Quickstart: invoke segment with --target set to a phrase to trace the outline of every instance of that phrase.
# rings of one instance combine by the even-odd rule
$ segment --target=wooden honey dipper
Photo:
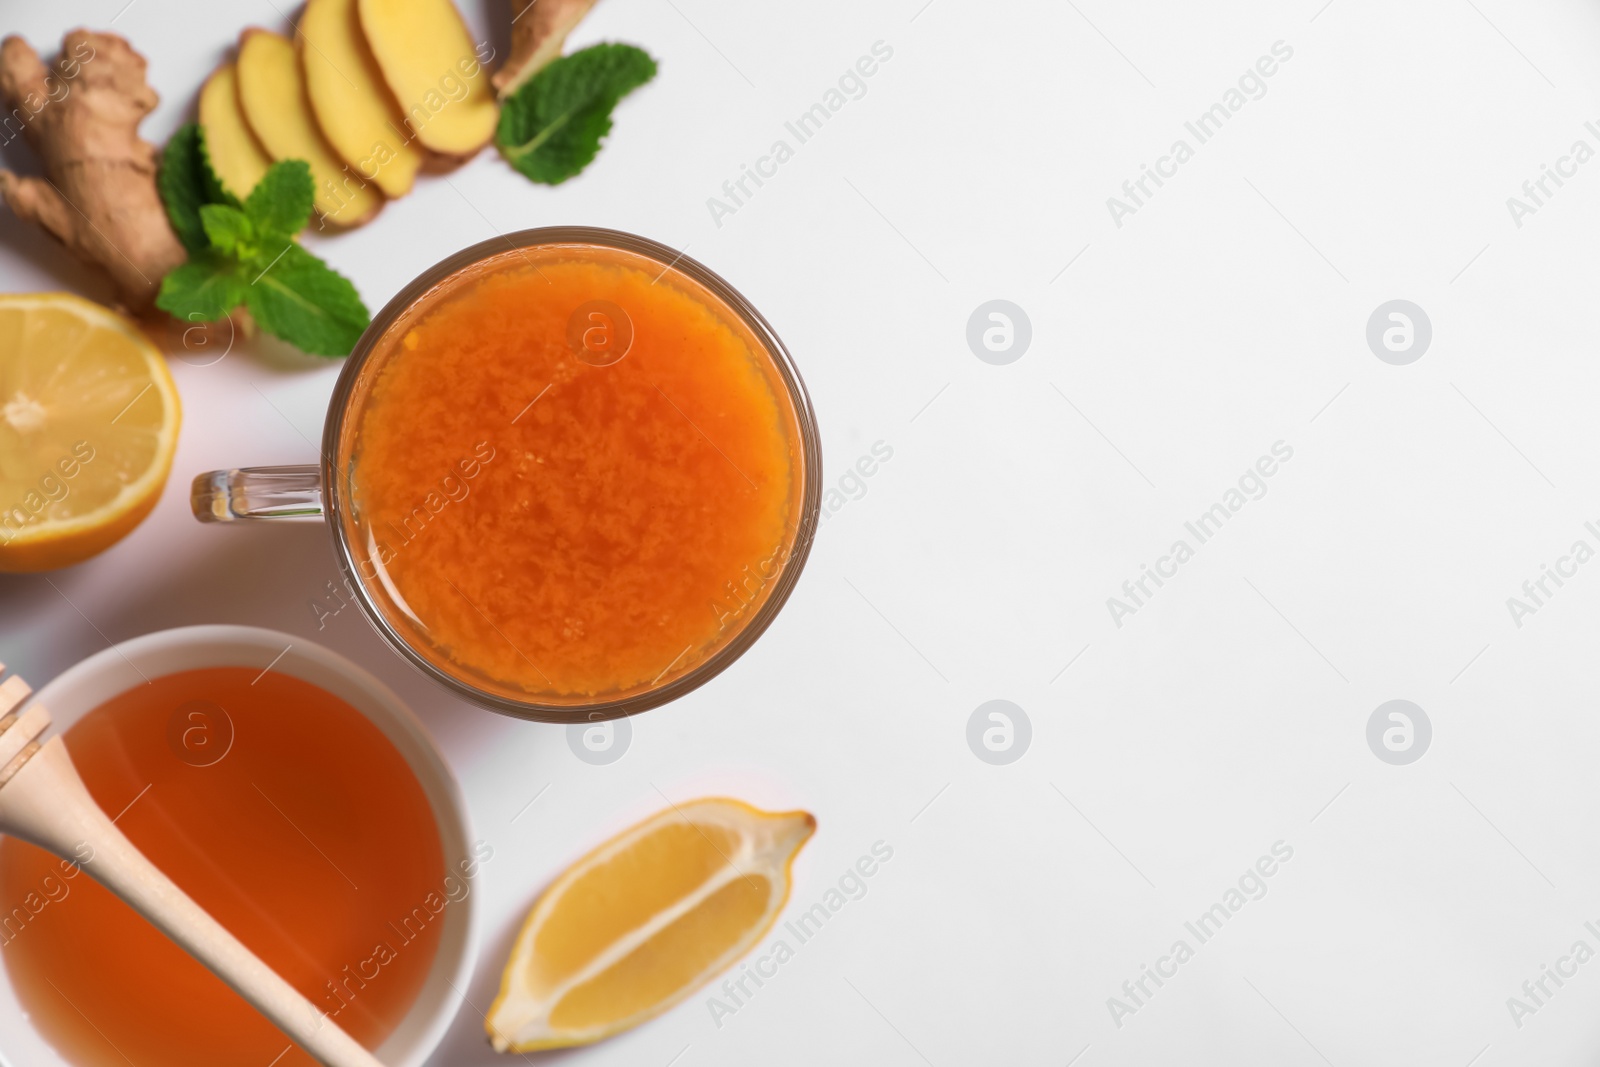
[[[32,691],[15,673],[0,683],[0,831],[30,842],[81,867],[231,987],[324,1067],[383,1067],[378,1060],[225,929],[140,853],[91,797],[59,736],[39,741],[52,720],[48,711],[36,702],[20,714],[16,711]],[[88,845],[92,859],[77,860],[83,845]]]

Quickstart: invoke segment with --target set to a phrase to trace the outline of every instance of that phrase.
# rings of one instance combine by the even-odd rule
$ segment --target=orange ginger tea
[[[445,282],[391,327],[380,344],[347,448],[351,510],[345,531],[382,612],[407,641],[447,673],[507,698],[567,703],[637,694],[688,672],[725,645],[756,612],[793,550],[800,505],[803,457],[798,418],[773,358],[732,310],[692,279],[631,253],[583,245],[554,245],[501,254]]]
[[[91,711],[64,734],[66,745],[93,798],[152,862],[330,1018],[369,1048],[380,1044],[408,1012],[433,965],[445,909],[469,887],[446,868],[432,807],[407,763],[378,728],[347,703],[297,678],[247,668],[209,668],[154,678]],[[0,839],[0,958],[32,1023],[65,1060],[80,1067],[217,1067],[226,1063],[313,1067],[315,1063],[227,986],[74,865],[17,839]]]

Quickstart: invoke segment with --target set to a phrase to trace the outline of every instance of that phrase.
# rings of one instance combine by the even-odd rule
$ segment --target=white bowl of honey
[[[45,685],[34,699],[48,706],[92,795],[136,846],[226,927],[390,1067],[419,1067],[442,1038],[469,983],[477,946],[479,869],[493,851],[473,838],[460,789],[416,717],[386,686],[346,659],[295,636],[240,626],[197,626],[149,634],[102,651]],[[175,1067],[244,1063],[313,1067],[314,1062],[225,985],[75,866],[16,839],[0,839],[0,1060],[37,1067],[116,1067],[130,1062]]]

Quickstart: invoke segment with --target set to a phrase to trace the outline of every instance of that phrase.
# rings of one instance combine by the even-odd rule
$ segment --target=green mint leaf
[[[206,204],[200,208],[199,213],[205,236],[215,250],[241,258],[247,258],[253,253],[251,246],[256,237],[255,228],[248,216],[238,208],[222,204]]]
[[[225,204],[237,208],[240,202],[224,190],[211,165],[205,144],[203,131],[197,123],[190,123],[179,129],[168,142],[164,150],[158,174],[158,187],[172,227],[190,256],[203,252],[210,246],[201,216],[202,207],[209,204]]]
[[[611,112],[622,97],[653,78],[658,66],[647,53],[630,45],[609,43],[592,46],[553,61],[504,101],[495,141],[510,164],[534,182],[557,184],[581,172],[598,153],[601,141],[611,128]]]
[[[206,202],[224,204],[234,207],[242,206],[239,199],[225,189],[212,164],[202,128],[200,136],[200,164],[199,168],[201,184],[205,194]]]
[[[200,217],[200,207],[209,201],[202,180],[202,173],[206,168],[203,158],[202,137],[199,124],[191,123],[180,128],[169,140],[164,150],[157,178],[158,188],[173,230],[187,251],[192,255],[204,251],[208,241]]]
[[[188,262],[166,274],[155,304],[183,322],[216,321],[244,303],[263,329],[310,353],[334,356],[348,354],[371,319],[354,286],[292,240],[311,217],[315,190],[308,163],[296,159],[273,164],[243,203],[225,191],[211,166],[200,127],[190,123],[175,134],[164,150],[158,185],[172,225],[189,254]]]
[[[309,353],[327,356],[347,356],[369,323],[371,317],[352,284],[298,244],[288,242],[271,258],[267,258],[245,294],[245,304],[262,329]]]
[[[163,279],[156,301],[156,306],[184,322],[206,322],[219,320],[245,300],[248,283],[237,263],[214,252],[202,252],[192,256],[189,261],[169,272]]]
[[[264,242],[271,244],[277,238],[287,240],[304,228],[312,212],[315,190],[309,164],[300,160],[285,160],[273,164],[245,200],[244,209]]]

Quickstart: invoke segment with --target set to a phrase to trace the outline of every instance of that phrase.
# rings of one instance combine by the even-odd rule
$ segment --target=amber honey
[[[513,252],[450,283],[390,331],[375,354],[379,368],[354,420],[351,490],[360,565],[390,623],[446,671],[495,692],[546,698],[607,698],[635,693],[687,672],[728,642],[755,613],[792,553],[800,507],[801,443],[796,412],[771,356],[736,315],[707,291],[644,258],[612,249],[556,245]]]
[[[280,673],[214,667],[155,678],[91,711],[65,733],[65,743],[91,794],[135,845],[194,899],[338,1024],[369,1047],[377,1047],[407,1013],[433,964],[445,911],[466,887],[447,871],[432,807],[406,761],[376,726],[352,707],[316,686]],[[77,867],[9,837],[0,842],[0,954],[17,995],[43,1037],[77,1067],[218,1067],[239,1064],[310,1067],[315,1063],[221,982]]]

